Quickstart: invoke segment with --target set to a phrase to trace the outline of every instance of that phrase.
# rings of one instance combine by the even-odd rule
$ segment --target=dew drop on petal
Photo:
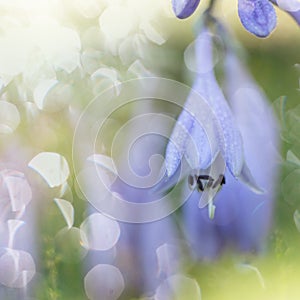
[[[20,122],[20,115],[18,110],[16,106],[13,104],[9,102],[5,101],[0,101],[0,134],[9,134],[13,133],[18,126]]]
[[[30,187],[23,173],[11,170],[3,170],[0,174],[3,180],[3,182],[6,186],[11,203],[11,208],[13,212],[20,211],[24,209],[32,199],[32,192]]]
[[[8,287],[17,288],[24,288],[31,280],[34,276],[36,271],[34,261],[31,255],[27,252],[19,250],[6,249],[1,253],[0,262],[0,283]]]
[[[70,227],[72,228],[65,227],[59,231],[55,237],[55,243],[56,251],[64,262],[77,262],[81,260],[86,256],[87,252],[87,250],[83,247],[82,242],[80,229],[75,227]]]
[[[123,277],[119,269],[114,266],[105,264],[99,264],[90,270],[87,274],[84,279],[84,285],[86,294],[89,300],[95,300],[102,299],[111,300],[115,300],[119,298],[123,291],[125,286]]]
[[[82,239],[83,243],[86,248],[96,250],[100,250],[104,251],[113,248],[118,241],[120,234],[120,228],[118,222],[100,213],[96,213],[91,215],[82,223],[80,227],[82,235]]]
[[[200,288],[196,280],[181,274],[177,274],[167,278],[157,289],[153,300],[180,300],[184,299],[195,300],[201,300],[201,293]]]
[[[68,164],[65,158],[58,153],[48,152],[42,152],[37,155],[29,162],[28,166],[40,174],[51,188],[59,186],[66,182],[68,178],[70,173]]]
[[[63,199],[55,198],[54,200],[61,212],[66,222],[69,229],[73,226],[74,222],[74,209],[73,205],[69,202]]]

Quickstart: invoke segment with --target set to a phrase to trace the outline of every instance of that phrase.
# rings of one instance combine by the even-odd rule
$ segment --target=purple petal
[[[298,11],[298,9],[296,10],[290,11],[286,11],[294,18],[298,25],[300,25],[300,8]],[[276,5],[278,5],[278,2],[275,0],[271,0],[272,3]]]
[[[200,0],[172,0],[172,2],[173,10],[177,18],[183,19],[187,18],[192,15],[194,11],[195,11],[199,4]]]
[[[166,168],[168,177],[171,177],[176,171],[181,162],[183,156],[185,151],[187,142],[195,121],[191,114],[187,110],[183,110],[178,119],[171,135],[170,140],[167,146],[166,152],[165,159]]]
[[[243,66],[233,54],[228,54],[226,67],[227,75],[227,88],[232,109],[237,120],[238,125],[244,141],[245,151],[245,159],[251,168],[252,175],[258,183],[266,192],[260,195],[252,193],[247,187],[241,185],[234,187],[235,195],[226,196],[226,199],[235,198],[240,201],[239,208],[239,215],[236,226],[241,249],[259,248],[266,237],[270,226],[276,181],[278,172],[276,148],[278,147],[278,127],[273,113],[264,94],[256,84]]]
[[[233,176],[237,177],[241,172],[244,160],[243,151],[243,144],[242,139],[229,106],[219,86],[214,74],[213,70],[203,73],[203,67],[205,70],[210,69],[206,66],[213,66],[212,49],[212,44],[211,35],[204,29],[197,39],[196,44],[197,62],[199,73],[197,80],[195,84],[195,88],[200,95],[208,102],[218,121],[219,129],[218,135],[220,150],[226,162],[226,164]]]
[[[259,37],[266,37],[272,32],[276,25],[276,14],[274,8],[271,3],[267,0],[238,0],[238,11],[240,19],[244,27],[250,32]]]
[[[192,169],[205,169],[209,167],[219,150],[220,149],[228,167],[232,174],[236,177],[240,175],[244,161],[242,140],[227,102],[218,84],[213,71],[212,45],[211,36],[208,31],[203,30],[199,35],[196,41],[197,67],[198,76],[193,87],[194,92],[189,95],[184,110],[179,117],[171,136],[171,140],[167,146],[166,155],[166,167],[168,176],[171,177],[177,169],[184,154]],[[219,148],[217,146],[217,139]]]
[[[298,25],[300,25],[300,10],[299,10],[295,12],[289,12],[290,15],[294,18]]]
[[[300,10],[300,2],[297,0],[277,0],[277,3],[279,7],[283,10],[290,12],[295,12],[299,10]]]
[[[192,169],[205,169],[209,167],[218,152],[216,137],[216,121],[213,112],[206,101],[203,100],[198,93],[198,88],[196,84],[188,97],[185,106],[177,121],[172,133],[166,150],[165,161],[168,178],[171,177],[176,171],[184,155]]]

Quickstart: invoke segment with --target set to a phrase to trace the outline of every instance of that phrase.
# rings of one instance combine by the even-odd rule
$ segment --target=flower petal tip
[[[190,17],[194,12],[198,6],[200,1],[201,0],[172,0],[172,4],[173,10],[177,18],[182,19],[184,19]]]
[[[267,192],[257,184],[250,170],[246,164],[245,162],[243,166],[243,167],[239,176],[238,175],[238,180],[239,180],[248,186],[248,188],[252,191],[257,194],[264,194]]]
[[[273,31],[276,26],[277,21],[276,14],[274,8],[271,3],[267,0],[239,0],[238,5],[238,12],[241,22],[246,29],[251,33],[259,37],[266,37]]]

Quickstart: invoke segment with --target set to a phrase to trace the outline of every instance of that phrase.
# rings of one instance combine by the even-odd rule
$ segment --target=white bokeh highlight
[[[70,172],[68,164],[65,158],[58,153],[50,152],[42,152],[37,155],[29,162],[28,166],[40,174],[51,188],[59,186],[66,182],[69,176]]]
[[[101,299],[110,300],[114,300],[118,299],[121,295],[125,287],[124,279],[119,269],[114,266],[105,264],[98,264],[88,272],[84,279],[84,286],[87,297],[91,300],[97,300]]]
[[[27,252],[19,250],[9,249],[7,248],[5,252],[0,256],[0,283],[7,287],[16,288],[23,288],[31,281],[34,276],[36,272],[35,264],[33,259],[31,255]]]
[[[108,250],[114,247],[118,241],[120,236],[120,227],[118,222],[102,214],[98,213],[94,213],[87,218],[80,226],[82,238],[83,245],[88,249],[97,250],[101,250],[103,251]]]
[[[20,115],[18,110],[16,106],[13,104],[9,102],[5,101],[0,101],[0,135],[3,134],[10,134],[14,132],[18,126],[20,122]],[[0,55],[1,57],[1,52]]]

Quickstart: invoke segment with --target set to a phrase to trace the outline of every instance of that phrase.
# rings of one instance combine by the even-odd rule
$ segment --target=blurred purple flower
[[[276,120],[263,93],[255,83],[245,69],[231,52],[227,57],[226,66],[227,90],[231,107],[243,139],[245,157],[251,166],[251,170],[256,180],[265,190],[265,194],[255,194],[226,173],[226,184],[216,197],[215,201],[217,209],[213,221],[207,217],[207,209],[195,210],[199,196],[195,191],[184,207],[184,211],[187,236],[198,258],[207,259],[215,258],[226,245],[230,245],[241,251],[254,252],[262,250],[266,238],[269,231],[272,220],[273,203],[274,203],[277,174],[276,153],[275,149],[278,144],[278,134]]]
[[[172,4],[175,15],[179,18],[182,19],[188,18],[195,11],[199,4],[200,0],[172,0]]]
[[[119,222],[121,234],[114,250],[109,250],[115,254],[104,251],[91,252],[88,261],[88,268],[97,264],[112,264],[118,268],[124,278],[126,289],[124,293],[132,293],[140,295],[144,293],[149,294],[154,292],[161,282],[178,270],[180,261],[178,252],[177,237],[177,229],[172,219],[169,215],[168,217],[156,221],[145,223],[135,223]],[[163,144],[159,137],[155,135],[140,135],[135,128],[146,128],[144,118],[142,119],[143,125],[135,123],[126,133],[121,141],[122,147],[122,152],[118,160],[122,163],[118,164],[118,176],[110,187],[112,195],[118,195],[126,201],[139,205],[157,200],[158,196],[151,192],[157,180],[157,175],[160,171],[161,166],[161,162],[155,165],[149,165],[152,156],[158,154],[163,155]],[[140,210],[135,211],[134,206],[127,213],[134,217]],[[120,211],[120,206],[115,208]],[[145,211],[145,216],[150,212]],[[143,218],[139,215],[141,222]],[[133,161],[129,157],[134,157]]]

